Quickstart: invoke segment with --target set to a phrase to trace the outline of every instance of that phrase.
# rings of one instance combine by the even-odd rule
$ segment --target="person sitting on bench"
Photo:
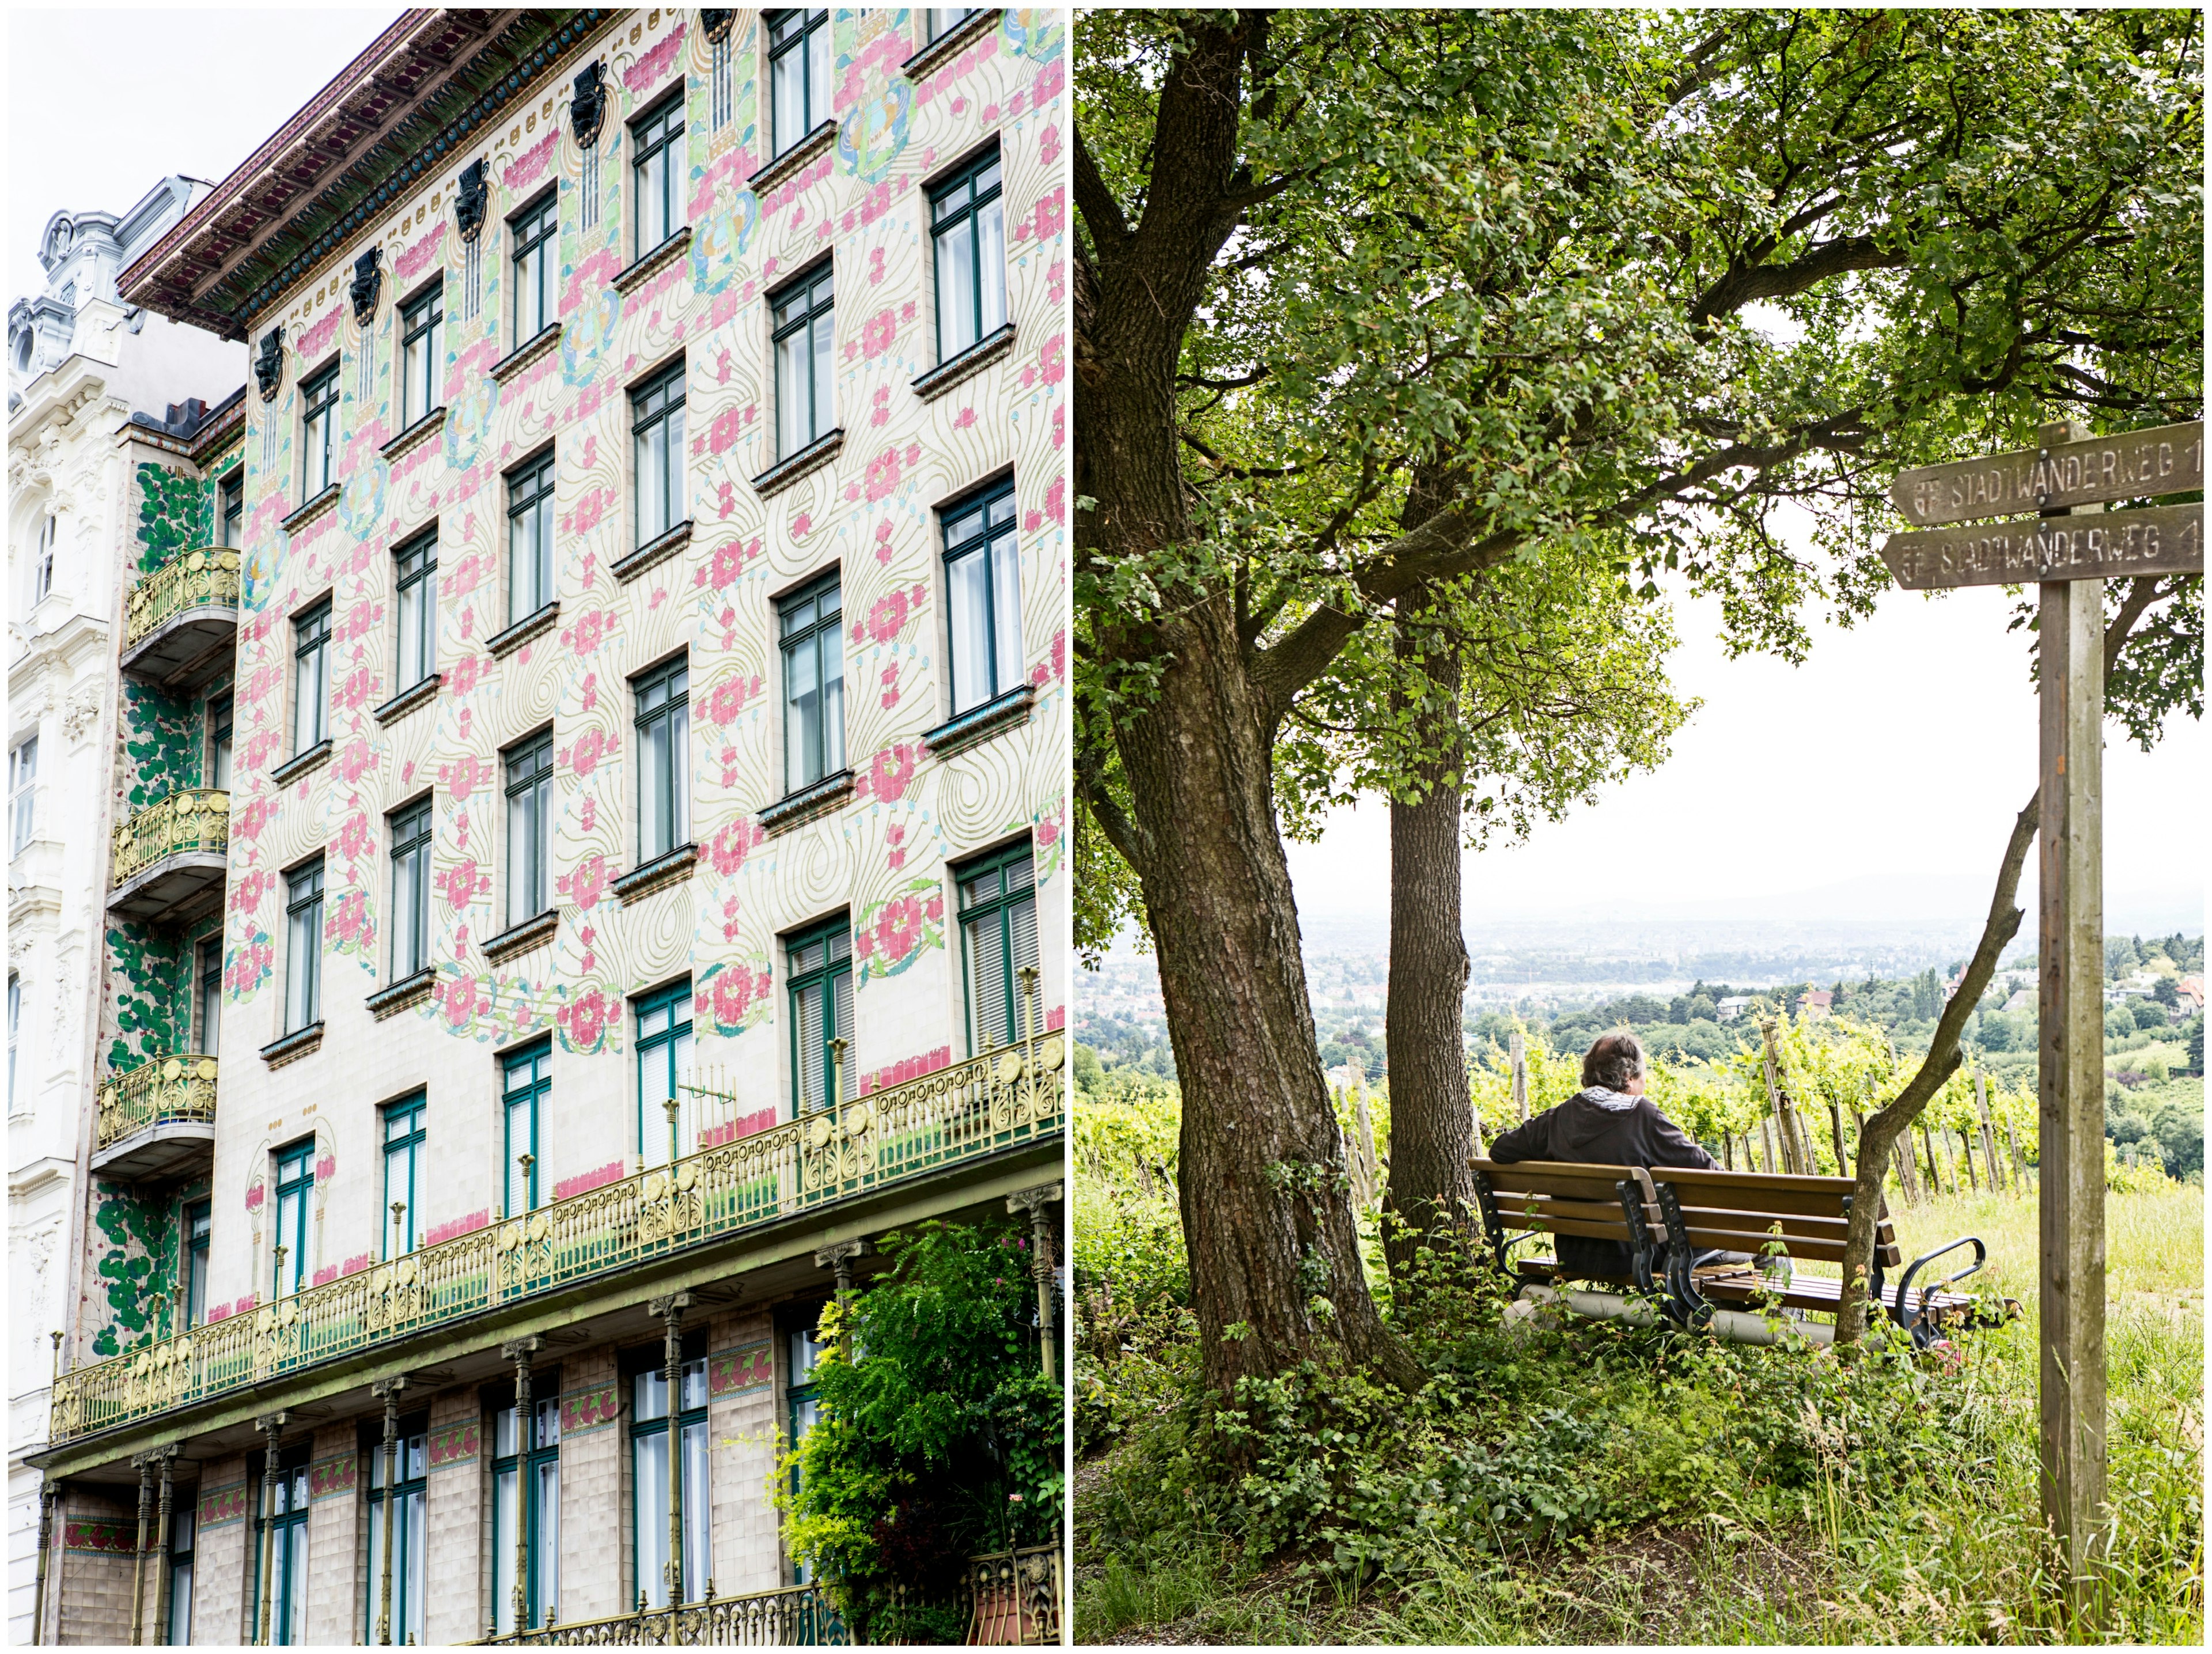
[[[1640,1045],[1632,1033],[1603,1034],[1589,1049],[1583,1060],[1582,1092],[1493,1140],[1489,1157],[1496,1162],[1545,1161],[1644,1167],[1669,1166],[1715,1170],[1720,1164],[1670,1121],[1645,1097],[1645,1058]],[[1629,1248],[1617,1242],[1562,1234],[1556,1236],[1556,1256],[1563,1274],[1577,1279],[1621,1279],[1631,1274]],[[1699,1262],[1749,1263],[1749,1255],[1718,1254],[1699,1259]]]

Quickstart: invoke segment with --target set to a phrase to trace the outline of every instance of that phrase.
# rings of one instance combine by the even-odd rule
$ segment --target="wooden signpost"
[[[2202,505],[2104,511],[2105,502],[2202,490],[2204,462],[2201,421],[2108,437],[2091,437],[2079,423],[2043,426],[2038,449],[1907,471],[1894,482],[1891,498],[1915,530],[1891,537],[1881,554],[1900,585],[1911,589],[2033,581],[2039,587],[2040,792],[2039,795],[2040,1407],[2043,1509],[2079,1601],[2090,1575],[2093,1548],[2106,1522],[2101,779],[2105,577],[2203,573]],[[2038,517],[1994,523],[1974,520],[2033,510]]]

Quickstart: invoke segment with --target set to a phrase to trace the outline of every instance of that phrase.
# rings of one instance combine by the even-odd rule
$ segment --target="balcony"
[[[232,548],[210,547],[182,552],[135,583],[126,599],[125,641],[119,665],[125,673],[173,687],[191,686],[212,675],[233,660],[240,596],[240,553]]]
[[[109,911],[121,917],[156,921],[175,918],[209,891],[221,887],[226,873],[229,809],[228,793],[216,789],[181,789],[134,813],[114,829]]]
[[[581,1303],[621,1281],[619,1291],[650,1293],[660,1280],[708,1264],[708,1249],[799,1217],[836,1221],[843,1206],[1014,1152],[1057,1144],[1066,1126],[1066,1040],[1054,1032],[783,1123],[325,1284],[61,1377],[53,1389],[50,1439],[55,1446],[200,1403],[262,1402],[272,1381],[375,1350],[400,1360],[399,1342],[430,1334],[454,1335],[459,1323],[500,1310],[498,1335],[572,1323]],[[734,1099],[691,1086],[696,1104],[739,1111]]]
[[[217,1061],[214,1056],[187,1053],[158,1059],[108,1079],[99,1094],[96,1147],[91,1168],[99,1176],[125,1182],[176,1177],[205,1167],[212,1158],[217,1090]]]

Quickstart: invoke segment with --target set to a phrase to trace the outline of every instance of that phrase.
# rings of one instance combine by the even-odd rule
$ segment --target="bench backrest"
[[[1670,1190],[1683,1220],[1688,1245],[1696,1251],[1715,1249],[1758,1255],[1773,1238],[1776,1224],[1791,1257],[1841,1262],[1853,1182],[1851,1178],[1655,1167],[1649,1173],[1655,1184]],[[1902,1259],[1885,1201],[1877,1215],[1875,1261],[1883,1269],[1899,1268]]]
[[[1498,1222],[1504,1230],[1535,1231],[1638,1245],[1619,1192],[1620,1183],[1629,1179],[1646,1225],[1648,1243],[1663,1246],[1665,1230],[1656,1190],[1642,1168],[1546,1162],[1499,1163],[1477,1157],[1469,1164],[1489,1191]]]

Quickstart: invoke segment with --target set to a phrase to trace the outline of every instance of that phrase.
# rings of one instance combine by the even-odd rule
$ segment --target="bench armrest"
[[[1921,1288],[1923,1306],[1928,1296],[1981,1269],[1986,1260],[1986,1248],[1979,1237],[1961,1237],[1916,1258],[1906,1270],[1899,1285],[1893,1313],[1900,1327],[1910,1332],[1924,1318],[1923,1307],[1907,1308],[1907,1300],[1915,1277],[1928,1263],[1965,1245],[1973,1248],[1974,1260],[1968,1267]]]

